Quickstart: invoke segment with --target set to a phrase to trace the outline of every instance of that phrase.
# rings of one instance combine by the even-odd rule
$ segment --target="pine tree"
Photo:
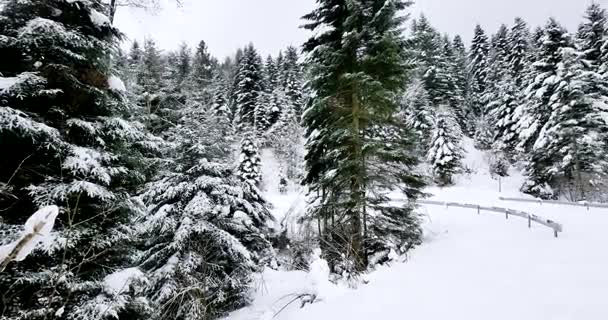
[[[608,18],[604,9],[597,3],[592,3],[586,11],[585,17],[586,21],[580,25],[577,35],[577,44],[579,49],[584,55],[584,61],[587,65],[587,68],[591,70],[597,71],[601,63],[602,47],[608,33]]]
[[[258,131],[257,123],[265,114],[260,102],[260,98],[264,90],[263,83],[262,63],[261,58],[251,43],[244,49],[242,57],[239,62],[238,71],[235,78],[235,89],[234,96],[236,97],[237,121],[239,125],[252,128],[256,131]]]
[[[487,87],[489,74],[488,65],[489,46],[488,39],[485,32],[478,24],[475,29],[471,47],[469,54],[469,68],[470,82],[469,92],[470,96],[469,100],[470,106],[470,110],[467,116],[471,120],[480,118],[484,115],[486,102],[486,89]]]
[[[280,75],[279,70],[275,61],[270,54],[266,60],[264,70],[264,84],[265,92],[269,93],[275,90],[279,86],[280,78],[279,80]]]
[[[103,280],[108,273],[128,262],[132,251],[132,237],[128,231],[131,219],[141,208],[132,197],[146,178],[144,167],[149,166],[143,155],[151,145],[140,124],[127,120],[133,109],[124,95],[121,80],[110,74],[111,58],[115,55],[120,34],[103,14],[105,6],[98,0],[79,1],[48,0],[44,1],[6,1],[1,9],[0,27],[2,38],[0,70],[4,87],[0,95],[0,149],[11,150],[0,158],[0,180],[6,183],[10,197],[0,197],[0,230],[21,224],[39,207],[51,204],[59,205],[61,211],[52,234],[42,249],[37,249],[22,263],[8,266],[0,278],[2,317],[8,319],[99,319],[107,315],[101,313],[95,297],[105,289]],[[113,300],[101,311],[122,315],[129,298]]]
[[[286,51],[285,57],[281,59],[282,63],[280,69],[282,73],[280,77],[282,82],[285,94],[286,94],[290,104],[294,107],[295,116],[299,118],[302,114],[304,106],[304,102],[306,94],[304,83],[304,75],[301,64],[299,62],[299,56],[296,47],[288,47]]]
[[[604,136],[608,128],[599,108],[604,97],[598,92],[590,92],[597,81],[604,81],[595,73],[585,71],[586,53],[581,53],[570,47],[565,46],[557,49],[561,59],[555,71],[555,87],[552,88],[551,97],[548,101],[550,115],[542,127],[531,151],[531,158],[526,168],[527,180],[521,191],[545,198],[567,195],[571,201],[589,200],[589,191],[593,188],[599,187],[598,183],[605,181],[606,160]],[[551,28],[547,30],[549,35],[558,30]]]
[[[158,181],[150,185],[143,198],[152,204],[151,211],[137,230],[143,247],[138,264],[145,273],[146,282],[142,289],[141,299],[148,302],[144,319],[212,319],[217,318],[248,303],[253,274],[273,260],[271,245],[266,239],[269,234],[267,224],[272,218],[257,188],[239,180],[230,167],[230,143],[224,134],[228,129],[222,115],[210,113],[194,106],[183,109],[179,125],[173,128],[169,139],[176,148],[168,154],[175,154]]]
[[[428,94],[423,84],[420,80],[415,79],[408,86],[404,103],[405,119],[406,124],[417,134],[421,142],[419,145],[421,154],[425,154],[430,146],[430,137],[433,124],[433,114],[435,113],[435,109],[432,105]]]
[[[190,75],[192,67],[191,57],[191,53],[190,49],[186,43],[182,43],[179,47],[176,58],[175,72],[172,76],[175,88],[179,91],[183,90],[185,82]]]
[[[241,142],[241,151],[239,159],[239,165],[237,173],[240,179],[254,186],[259,186],[261,182],[261,160],[259,154],[258,148],[254,141],[247,135]]]
[[[456,91],[460,100],[460,106],[453,111],[455,111],[455,115],[463,131],[468,132],[475,131],[471,128],[472,122],[467,121],[467,107],[468,103],[467,98],[469,95],[468,74],[467,70],[468,62],[468,55],[464,43],[459,35],[455,35],[453,42],[453,51],[452,64],[453,68],[452,72],[456,87]]]
[[[517,145],[519,133],[516,129],[518,120],[516,110],[520,101],[519,97],[520,93],[517,83],[512,77],[508,75],[501,80],[497,87],[497,99],[491,103],[490,108],[492,113],[489,116],[490,122],[493,126],[493,150],[502,152],[509,158],[514,158],[515,154],[515,146]]]
[[[398,186],[410,201],[420,196],[421,179],[410,171],[417,161],[407,152],[412,149],[410,137],[394,123],[399,97],[406,81],[404,41],[400,29],[403,19],[398,16],[407,6],[406,2],[396,0],[378,1],[365,0],[344,2],[336,0],[321,0],[314,11],[304,17],[309,22],[304,28],[311,30],[323,30],[305,44],[312,76],[311,85],[316,94],[309,109],[304,114],[308,152],[306,157],[308,173],[305,180],[312,192],[317,192],[321,199],[311,213],[318,218],[323,242],[335,272],[363,270],[367,265],[386,260],[391,249],[401,253],[418,243],[420,234],[417,217],[413,213],[410,206],[392,207],[385,192]]]
[[[165,67],[161,52],[152,38],[146,38],[144,42],[144,51],[143,49],[141,64],[137,78],[137,81],[142,93],[146,93],[150,95],[154,95],[160,91],[160,89],[165,87],[165,83],[163,81],[163,76]]]
[[[494,91],[494,87],[500,80],[503,75],[509,71],[509,56],[511,52],[509,44],[509,31],[506,25],[502,24],[492,39],[489,55],[488,76],[488,82],[486,83],[487,87],[492,88],[489,90]]]
[[[507,58],[510,77],[514,80],[517,87],[523,86],[524,82],[523,74],[529,61],[530,51],[530,32],[526,23],[524,20],[519,17],[514,19],[514,24],[511,28],[508,38],[508,58]]]
[[[554,19],[550,19],[545,28],[541,46],[538,50],[536,61],[532,65],[532,70],[528,77],[530,82],[526,91],[526,99],[524,104],[519,107],[516,111],[518,115],[518,122],[517,129],[519,133],[519,139],[517,147],[520,151],[528,151],[532,148],[551,112],[550,107],[555,91],[559,85],[556,74],[559,65],[562,61],[561,49],[565,47],[572,47],[571,39],[566,30]]]
[[[207,45],[205,41],[201,40],[195,51],[195,54],[192,63],[192,79],[195,89],[202,92],[210,85],[213,78],[213,74],[215,67],[216,69],[217,62],[211,55],[208,51]]]
[[[457,123],[454,118],[454,116],[448,108],[443,107],[436,116],[429,150],[427,155],[427,159],[431,167],[435,182],[440,186],[447,186],[453,184],[453,176],[461,170],[461,160],[463,157],[463,151],[460,146],[461,134]]]

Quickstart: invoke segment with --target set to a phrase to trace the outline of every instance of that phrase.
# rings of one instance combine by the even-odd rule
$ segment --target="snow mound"
[[[138,282],[145,281],[145,274],[138,268],[128,268],[111,274],[107,276],[104,280],[104,290],[107,294],[112,295],[119,295],[128,291],[130,287],[134,282]]]
[[[108,85],[110,89],[123,92],[127,91],[124,82],[118,77],[114,75],[113,75],[108,78]]]
[[[95,10],[91,10],[90,15],[89,14],[92,23],[97,27],[100,28],[107,27],[111,26],[111,22],[107,16]]]
[[[18,82],[19,78],[17,77],[0,77],[0,90],[2,91],[7,90]]]

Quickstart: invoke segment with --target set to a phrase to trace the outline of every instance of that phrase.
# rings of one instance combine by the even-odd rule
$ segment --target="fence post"
[[[509,209],[505,210],[505,214],[507,221],[509,218]]]
[[[480,205],[477,206],[478,215],[480,215]]]
[[[528,213],[528,228],[531,229],[532,224],[532,220],[530,215]]]
[[[554,228],[554,237],[557,238],[558,238],[558,233],[557,229]]]
[[[503,192],[502,191],[502,183],[501,176],[498,177],[499,189],[499,193]]]

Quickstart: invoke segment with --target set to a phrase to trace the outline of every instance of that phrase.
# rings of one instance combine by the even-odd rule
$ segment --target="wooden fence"
[[[559,233],[563,231],[563,227],[560,223],[532,214],[522,211],[498,207],[489,207],[473,204],[464,204],[452,202],[448,202],[424,200],[419,200],[418,203],[424,205],[432,205],[448,207],[455,207],[472,209],[477,210],[477,214],[481,214],[481,211],[486,211],[500,213],[504,214],[507,220],[511,216],[523,218],[528,220],[528,227],[531,228],[533,222],[547,227],[552,229],[555,237],[557,238]]]

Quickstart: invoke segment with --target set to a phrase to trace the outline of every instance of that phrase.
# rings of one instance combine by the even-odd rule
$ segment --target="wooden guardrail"
[[[503,197],[499,197],[499,200],[506,201],[518,202],[537,203],[542,205],[543,203],[549,204],[555,204],[571,206],[586,207],[588,211],[591,208],[608,208],[608,204],[603,203],[583,202],[575,202],[561,201],[551,200],[533,199],[517,198]]]
[[[528,227],[531,228],[533,222],[547,227],[552,229],[556,238],[560,232],[563,232],[563,227],[560,223],[532,214],[522,211],[499,207],[489,207],[473,204],[464,204],[452,202],[448,202],[424,200],[418,200],[418,203],[424,205],[433,205],[449,207],[455,207],[472,209],[477,210],[477,214],[481,214],[481,211],[485,211],[501,213],[505,214],[506,219],[509,219],[509,216],[514,216],[527,219],[528,221]]]

